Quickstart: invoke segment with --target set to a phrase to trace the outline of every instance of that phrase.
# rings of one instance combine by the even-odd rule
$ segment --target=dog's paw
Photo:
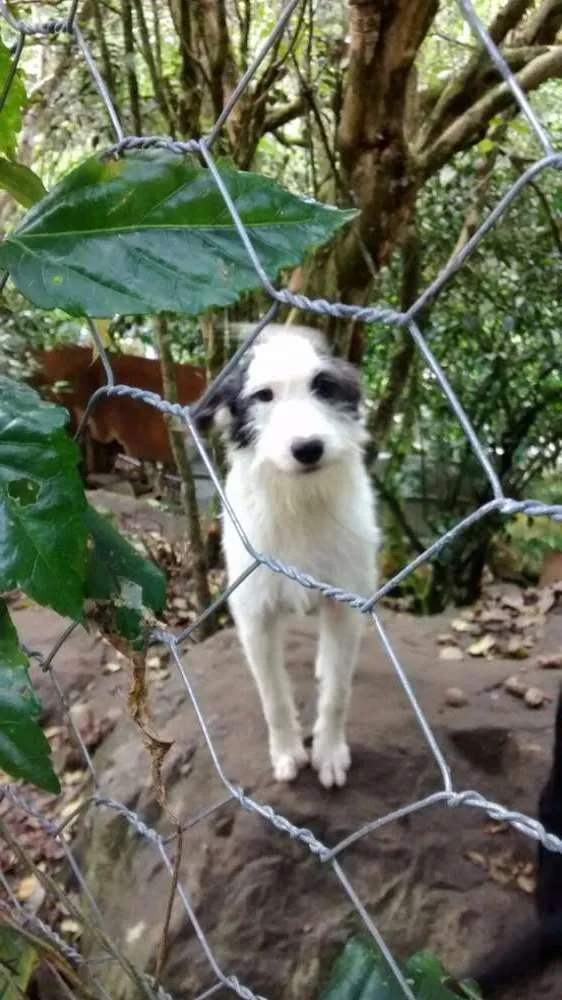
[[[296,778],[299,771],[304,765],[308,763],[308,754],[299,736],[292,739],[277,743],[271,747],[271,758],[275,780],[281,782],[291,782]]]
[[[326,788],[341,787],[345,785],[349,768],[351,764],[351,757],[349,748],[345,740],[329,741],[320,735],[313,740],[312,757],[312,765],[318,773],[320,783]]]

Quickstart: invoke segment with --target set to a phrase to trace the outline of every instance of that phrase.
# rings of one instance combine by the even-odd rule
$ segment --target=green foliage
[[[20,204],[27,209],[47,194],[45,188],[39,177],[28,167],[22,164],[14,162],[4,157],[0,157],[0,189],[8,193]]]
[[[0,266],[6,267],[18,289],[36,305],[49,309],[60,307],[75,316],[111,317],[116,313],[153,314],[168,311],[172,303],[175,311],[195,316],[210,307],[233,303],[242,292],[260,283],[212,175],[183,157],[168,152],[148,151],[114,159],[91,158],[71,173],[28,213],[19,227],[0,245]],[[221,174],[268,276],[273,280],[281,269],[298,264],[308,249],[324,242],[354,215],[296,197],[259,174],[243,173],[222,166]]]
[[[361,936],[356,936],[349,939],[335,962],[330,979],[318,1000],[403,1000],[403,991],[374,942]],[[457,985],[460,992],[454,992],[447,983],[449,977],[439,960],[429,952],[425,951],[415,955],[402,964],[401,971],[417,1000],[471,1000],[477,1000],[482,996],[475,985],[466,981]]]
[[[89,612],[101,611],[105,629],[128,639],[136,650],[142,646],[147,609],[157,615],[165,605],[165,578],[159,569],[139,555],[109,522],[87,504],[78,469],[79,450],[66,434],[67,411],[42,400],[33,389],[2,376],[0,380],[0,592],[20,588],[35,600],[77,621],[85,622],[84,600]],[[0,600],[0,767],[14,777],[27,780],[53,793],[60,790],[51,762],[49,745],[39,725],[41,707],[28,678],[28,660],[20,645],[5,603]]]
[[[113,526],[110,520],[89,506],[87,513],[87,522],[91,541],[86,578],[86,594],[89,599],[106,603],[112,619],[111,625],[114,630],[129,640],[138,648],[143,642],[143,623],[146,608],[158,615],[163,610],[166,598],[166,582],[164,574],[153,564],[144,559],[134,548]]]
[[[4,1000],[22,1000],[26,997],[32,974],[38,961],[38,957],[36,951],[21,934],[11,928],[4,926],[0,926],[0,997]]]
[[[552,206],[560,182],[546,173],[536,187],[523,191],[499,224],[492,230],[440,296],[425,321],[424,332],[494,464],[507,495],[517,498],[536,495],[531,484],[554,471],[562,453],[562,344],[558,311],[560,259],[546,205]],[[423,548],[491,496],[486,478],[439,386],[418,358],[410,372],[409,383],[385,448],[389,457],[380,473],[385,489],[398,504]],[[420,287],[426,286],[449,258],[472,200],[481,163],[477,152],[461,156],[428,185],[418,202],[418,223],[422,246]],[[478,596],[464,582],[475,579],[468,570],[477,564],[488,541],[488,519],[471,533],[466,533],[440,553],[437,562],[441,582],[448,581],[435,608],[452,599],[462,602]],[[367,378],[375,402],[383,387],[394,343],[372,327],[366,362]],[[518,175],[507,158],[499,156],[481,213],[483,218]],[[381,297],[396,305],[399,301],[400,269],[398,260],[381,277]],[[419,551],[408,543],[403,564]]]
[[[83,486],[78,472],[79,450],[66,434],[67,412],[45,401],[30,388],[0,375],[0,591],[21,588],[39,603],[49,605],[61,614],[81,620],[86,559],[86,505]]]
[[[516,561],[520,564],[522,574],[535,578],[539,576],[544,556],[551,552],[562,552],[562,524],[546,518],[536,518],[528,517],[522,514],[509,519],[504,531],[506,543],[510,551],[515,555]]]
[[[49,744],[39,724],[41,706],[29,682],[27,658],[19,645],[17,634],[4,602],[0,599],[0,768],[14,777],[30,781],[49,792],[58,793],[61,788],[52,767]]]
[[[12,82],[5,102],[0,114],[0,151],[11,157],[15,154],[16,140],[22,126],[22,112],[27,100],[21,73],[18,69]],[[0,36],[0,92],[1,94],[11,71],[12,55]]]

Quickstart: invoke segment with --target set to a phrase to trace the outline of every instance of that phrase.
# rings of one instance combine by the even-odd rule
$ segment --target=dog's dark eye
[[[261,402],[266,403],[272,401],[274,397],[273,392],[270,388],[264,388],[259,390],[252,394],[252,400]]]
[[[324,372],[320,372],[312,379],[311,389],[314,394],[322,399],[329,400],[334,399],[338,393],[338,382],[329,374]]]

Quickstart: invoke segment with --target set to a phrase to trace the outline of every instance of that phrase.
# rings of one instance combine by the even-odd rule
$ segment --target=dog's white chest
[[[310,490],[302,490],[303,484],[297,484],[300,492],[293,494],[274,489],[248,491],[235,474],[227,483],[228,498],[254,550],[312,577],[318,581],[364,595],[370,594],[374,588],[377,534],[374,517],[372,496],[366,478],[360,475],[355,483],[331,483],[326,476],[325,489],[316,489],[311,481]],[[306,613],[318,607],[319,592],[261,565],[234,594],[231,604],[234,615],[243,602],[247,614],[250,603],[258,611],[268,609]],[[224,518],[224,545],[230,584],[243,572],[253,560],[226,512]]]

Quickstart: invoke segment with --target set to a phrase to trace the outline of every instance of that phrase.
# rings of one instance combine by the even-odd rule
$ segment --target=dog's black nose
[[[324,451],[324,446],[322,441],[317,438],[311,438],[309,439],[303,439],[294,441],[291,447],[294,458],[304,466],[312,466],[318,463],[322,456]]]

